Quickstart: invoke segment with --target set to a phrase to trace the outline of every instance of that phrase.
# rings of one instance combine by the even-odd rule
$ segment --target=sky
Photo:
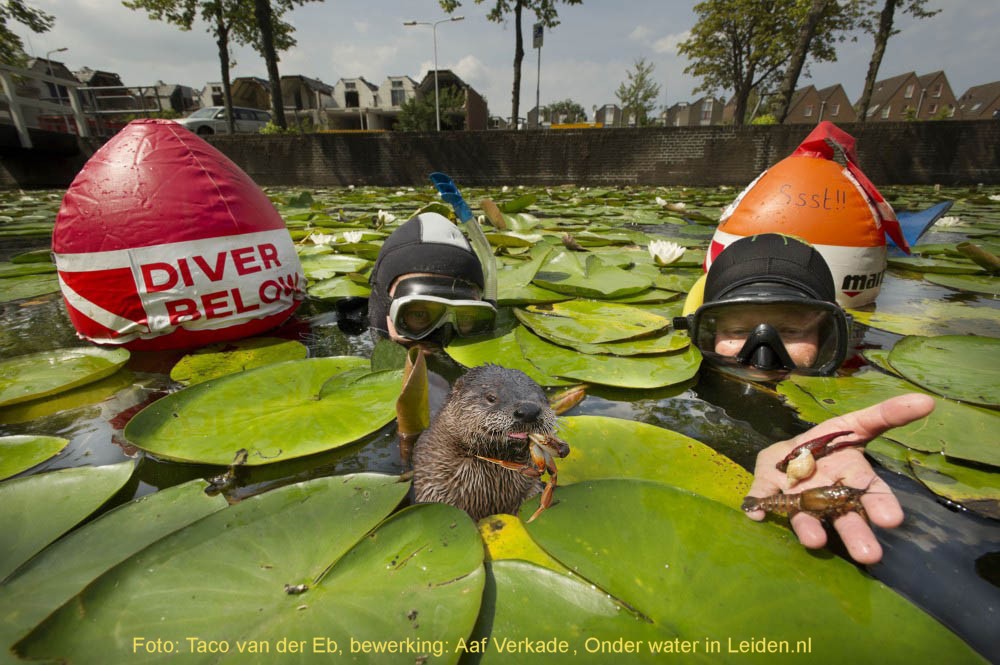
[[[661,88],[657,108],[702,97],[693,91],[699,82],[683,72],[690,63],[677,53],[677,44],[685,39],[695,22],[694,3],[677,0],[586,0],[580,5],[558,5],[560,24],[545,33],[541,53],[530,45],[535,15],[526,11],[521,22],[526,44],[522,70],[520,116],[535,106],[536,93],[543,105],[568,98],[582,105],[592,119],[593,108],[616,102],[615,92],[639,58],[654,65],[653,75]],[[28,0],[28,4],[55,16],[55,28],[38,36],[17,24],[10,26],[23,38],[28,54],[40,57],[57,48],[68,49],[50,56],[75,70],[85,67],[118,73],[126,86],[152,85],[158,81],[183,84],[200,90],[207,83],[221,80],[216,45],[204,22],[187,32],[124,7],[118,0]],[[361,76],[379,86],[387,76],[407,75],[418,81],[434,67],[434,30],[429,26],[404,27],[406,20],[430,22],[448,18],[436,0],[328,0],[296,8],[285,17],[296,29],[297,45],[280,56],[281,75],[304,75],[333,85],[339,79]],[[935,18],[919,20],[897,13],[896,27],[901,31],[890,40],[879,74],[880,79],[911,71],[921,74],[944,69],[956,97],[974,85],[1000,80],[1000,51],[997,47],[997,32],[1000,27],[1000,3],[996,0],[928,0],[928,7],[943,9]],[[515,33],[511,18],[504,24],[490,23],[485,16],[494,1],[465,0],[455,15],[465,16],[463,21],[442,23],[436,27],[437,67],[454,71],[487,99],[491,115],[510,116]],[[838,62],[813,64],[809,76],[800,77],[799,87],[812,83],[820,88],[841,83],[852,102],[860,97],[874,41],[870,34],[838,45]],[[264,60],[250,49],[235,48],[232,75],[267,77]],[[730,91],[718,91],[728,99]]]

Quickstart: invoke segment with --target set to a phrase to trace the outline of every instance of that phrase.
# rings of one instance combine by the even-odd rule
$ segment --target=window
[[[937,83],[932,90],[932,97],[940,97],[942,93],[943,87],[943,83]]]
[[[357,91],[349,91],[345,93],[345,106],[348,108],[359,108],[360,106],[359,95]]]
[[[933,114],[937,112],[938,108],[937,104],[932,103],[928,105],[927,110],[929,114]]]
[[[904,94],[904,98],[909,99],[913,97],[914,89],[914,84],[910,84],[906,86]]]
[[[814,107],[810,104],[805,106],[804,111],[803,113],[804,117],[811,117],[813,114]]]
[[[354,82],[345,82],[345,88],[349,90],[355,90],[356,88],[356,83]]]
[[[867,113],[867,117],[873,117],[876,113],[878,111],[880,104],[876,104],[874,105],[868,109]]]
[[[839,111],[840,105],[838,104],[832,104],[830,108],[830,115],[834,117],[839,115]]]
[[[396,107],[402,106],[406,99],[406,94],[405,90],[399,89],[392,89],[391,92],[391,106]]]
[[[881,114],[881,118],[886,119],[888,119],[891,111],[891,105],[886,105],[882,110]]]
[[[701,120],[702,124],[710,124],[712,119],[712,113],[714,104],[713,100],[706,100],[702,105]]]
[[[391,87],[395,89],[396,88],[402,88],[404,83],[400,80],[392,80],[391,83]]]

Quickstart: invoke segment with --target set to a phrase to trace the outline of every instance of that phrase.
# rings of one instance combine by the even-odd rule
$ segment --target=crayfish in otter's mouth
[[[746,496],[741,507],[746,512],[761,510],[786,514],[790,517],[801,511],[819,519],[832,520],[851,511],[857,512],[863,517],[867,517],[860,500],[869,490],[870,486],[862,489],[843,485],[839,480],[833,485],[812,488],[799,493],[780,493],[765,497]]]
[[[530,522],[537,518],[544,510],[551,506],[554,493],[557,483],[557,469],[553,457],[565,458],[569,453],[570,449],[568,443],[552,434],[532,433],[527,434],[529,445],[530,462],[525,464],[481,456],[476,456],[485,461],[489,461],[532,478],[539,478],[547,471],[549,475],[549,479],[542,493],[539,507],[527,521]]]

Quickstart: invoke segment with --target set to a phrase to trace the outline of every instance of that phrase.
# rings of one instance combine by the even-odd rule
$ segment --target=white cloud
[[[650,34],[650,31],[648,27],[641,25],[635,28],[629,35],[628,37],[631,41],[644,42],[646,41]]]
[[[669,53],[676,54],[677,50],[678,44],[688,39],[691,34],[689,30],[680,33],[667,35],[657,40],[653,43],[653,48],[656,53]]]

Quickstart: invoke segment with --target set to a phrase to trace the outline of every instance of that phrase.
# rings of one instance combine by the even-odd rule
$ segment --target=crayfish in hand
[[[793,486],[800,480],[810,477],[815,472],[815,460],[842,448],[859,445],[864,445],[862,441],[848,441],[833,443],[837,438],[854,433],[850,431],[838,431],[821,436],[803,443],[793,448],[786,457],[776,464],[777,470],[786,472],[789,487]]]
[[[480,459],[494,463],[532,478],[539,478],[547,471],[549,475],[549,479],[542,493],[539,507],[527,521],[530,522],[537,518],[544,510],[551,506],[554,493],[557,483],[557,469],[553,457],[565,458],[570,452],[568,443],[552,434],[528,433],[530,461],[525,464],[476,455]]]
[[[867,517],[860,500],[869,490],[870,485],[863,489],[846,486],[839,480],[833,485],[812,488],[799,493],[780,493],[765,497],[746,496],[741,507],[746,512],[761,510],[786,514],[790,517],[801,511],[819,519],[832,520],[851,511],[857,512],[863,517]]]

